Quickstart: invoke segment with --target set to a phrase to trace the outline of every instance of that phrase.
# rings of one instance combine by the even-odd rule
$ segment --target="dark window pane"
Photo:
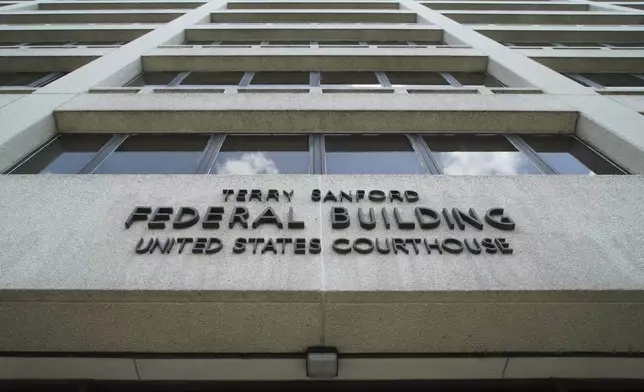
[[[426,172],[406,136],[400,135],[328,135],[325,139],[326,152],[325,156],[327,173],[332,174],[422,174]]]
[[[292,72],[256,72],[255,73],[251,81],[251,85],[309,85],[309,72]]]
[[[386,72],[386,75],[392,85],[450,85],[438,72]]]
[[[195,172],[209,137],[204,135],[135,135],[127,138],[97,169],[95,173],[122,173],[143,174],[166,173],[176,173],[187,174]]]
[[[521,136],[537,153],[541,159],[542,159],[558,172],[564,174],[624,174],[621,170],[590,149],[574,137],[570,136]]]
[[[119,45],[125,43],[121,41],[84,41],[82,42],[76,42],[75,45],[96,46],[102,46]]]
[[[638,78],[629,74],[623,73],[584,73],[579,75],[595,82],[603,86],[610,87],[629,87],[644,86],[644,80]]]
[[[125,85],[131,87],[139,87],[152,85],[159,86],[165,86],[169,84],[178,74],[178,72],[144,72]]]
[[[17,46],[22,44],[18,42],[0,42],[0,46]]]
[[[65,45],[70,42],[60,42],[46,41],[42,41],[40,42],[31,42],[26,45],[27,46],[61,46]]]
[[[267,43],[269,44],[267,45],[282,45],[286,46],[301,45],[306,45],[306,46],[310,45],[310,42],[308,41],[271,41]]]
[[[213,44],[214,41],[191,41],[187,40],[189,41],[184,41],[182,45],[209,45]]]
[[[631,42],[632,43],[606,43],[606,44],[617,47],[624,48],[630,48],[634,47],[637,48],[644,47],[644,42],[635,43]]]
[[[444,43],[439,41],[414,41],[413,43],[417,45],[444,45]]]
[[[211,174],[230,174],[241,175],[264,174],[306,174],[310,173],[309,164],[309,152],[308,137],[303,135],[283,136],[250,135],[234,136],[228,135],[226,138],[211,170]]]
[[[550,47],[555,46],[551,43],[547,42],[514,42],[513,41],[512,46],[525,47]],[[508,45],[510,44],[505,44]]]
[[[424,138],[434,157],[444,174],[451,175],[503,175],[526,174],[537,174],[541,172],[520,152],[509,142],[504,137],[496,135],[484,135],[480,136],[472,135],[448,135],[444,136],[438,135],[429,135]]]
[[[496,79],[490,75],[486,73],[480,72],[452,72],[451,75],[455,77],[463,86],[476,86],[499,87],[504,87],[504,85]]]
[[[381,86],[374,72],[321,72],[321,84],[332,85],[372,85]]]
[[[244,75],[244,72],[192,72],[179,84],[184,85],[238,85]]]
[[[572,43],[561,42],[560,44],[566,47],[575,48],[581,48],[586,47],[593,48],[600,47],[600,44],[595,42],[589,42],[583,43],[576,42]]]
[[[224,46],[236,46],[255,45],[260,45],[262,41],[222,41],[218,44]]]
[[[17,72],[15,73],[0,73],[0,86],[27,86],[33,83],[38,80],[44,78],[51,73],[43,73],[21,72]]]
[[[374,45],[393,46],[409,46],[409,43],[405,41],[368,41],[367,44],[370,45]]]
[[[32,174],[41,173],[45,174],[49,173],[60,174],[75,174],[85,167],[106,142],[111,138],[111,135],[61,135],[48,145],[12,172],[14,174]]]
[[[356,46],[360,44],[358,41],[319,41],[318,44],[320,46],[339,46],[337,45],[346,46],[351,45]]]

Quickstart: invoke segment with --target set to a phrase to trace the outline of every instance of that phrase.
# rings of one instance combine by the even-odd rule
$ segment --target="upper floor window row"
[[[384,41],[354,41],[348,40],[298,41],[294,40],[258,41],[196,41],[191,40],[183,42],[183,46],[220,46],[224,47],[229,46],[260,46],[301,47],[308,47],[317,45],[318,47],[369,46],[402,47],[421,47],[443,45],[445,43],[438,41],[396,41],[392,40]]]
[[[33,72],[16,72],[14,73],[0,73],[0,88],[5,87],[16,87],[35,88],[42,87],[58,79],[66,74],[65,72],[47,72],[43,73]]]
[[[33,42],[0,42],[0,48],[14,48],[18,47],[23,48],[58,48],[62,47],[66,48],[70,48],[82,46],[101,46],[99,47],[108,46],[118,46],[128,43],[123,41],[35,41]]]
[[[573,136],[551,135],[519,136],[515,135],[437,134],[415,135],[393,134],[274,135],[138,134],[133,135],[74,134],[57,136],[7,172],[13,174],[57,173],[62,174],[185,174],[195,173],[229,175],[278,174],[422,174],[477,175],[560,174],[625,174],[626,172],[603,157],[583,142]]]
[[[586,48],[593,49],[591,48],[616,49],[644,49],[644,42],[639,43],[635,42],[627,42],[623,43],[615,42],[607,42],[603,43],[597,42],[515,42],[513,43],[507,42],[503,44],[510,47],[523,48],[550,48],[573,49],[579,48],[581,49]]]
[[[644,74],[628,73],[583,73],[575,74],[569,73],[564,75],[571,79],[588,87],[598,88],[609,87],[644,87]]]
[[[411,71],[283,71],[240,72],[235,71],[228,72],[144,72],[129,82],[125,86],[139,87],[144,86],[237,86],[242,87],[268,85],[317,86],[372,87],[391,87],[416,85],[473,86],[501,87],[505,86],[493,77],[483,72],[433,72]]]

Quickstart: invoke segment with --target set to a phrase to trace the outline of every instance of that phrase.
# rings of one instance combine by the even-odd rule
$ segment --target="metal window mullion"
[[[432,156],[431,151],[421,136],[416,134],[408,134],[407,136],[414,150],[420,157],[422,162],[430,174],[443,174],[439,166]]]
[[[83,169],[80,170],[79,174],[92,174],[122,143],[129,135],[127,134],[122,134],[118,135],[115,135],[103,146]]]
[[[586,84],[593,88],[602,88],[604,87],[600,84],[596,82],[582,76],[578,74],[574,74],[570,73],[569,76],[578,81]]]
[[[2,174],[11,174],[17,169],[37,155],[46,148],[56,141],[60,136],[60,134],[56,134],[56,135],[52,137],[47,141],[32,152],[20,160],[15,164],[7,169],[6,171],[2,172]]]
[[[380,71],[376,71],[375,73],[377,78],[381,85],[381,87],[387,87],[391,88],[392,86],[390,82],[385,73],[386,72]]]
[[[538,153],[531,147],[522,139],[517,135],[504,135],[508,141],[522,153],[526,156],[528,160],[536,166],[544,174],[558,174],[554,169],[538,156]]]
[[[324,145],[324,134],[309,134],[309,144],[311,164],[311,174],[325,174],[325,161],[324,156],[325,152]]]
[[[445,72],[439,72],[439,73],[451,86],[456,87],[463,87],[463,86],[454,76],[449,73]]]
[[[178,86],[179,84],[185,80],[185,78],[192,72],[181,72],[166,86],[169,87],[174,86]]]
[[[196,171],[196,174],[209,174],[212,166],[221,147],[225,138],[225,134],[216,134],[211,136],[204,151],[204,153]]]
[[[239,84],[238,83],[238,87],[248,87],[251,81],[254,76],[254,72],[250,71],[246,71]]]

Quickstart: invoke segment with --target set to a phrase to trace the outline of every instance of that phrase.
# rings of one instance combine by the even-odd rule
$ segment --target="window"
[[[504,87],[504,85],[496,79],[488,74],[483,72],[452,72],[451,74],[458,82],[464,86],[475,86],[498,87]]]
[[[541,173],[539,169],[533,164],[504,137],[499,135],[432,135],[424,137],[434,159],[444,174],[451,175],[497,175],[536,174]]]
[[[574,137],[570,136],[522,136],[523,140],[527,142],[535,151],[541,159],[545,161],[548,165],[558,173],[565,174],[624,174],[621,170],[589,148],[583,143]]]
[[[64,75],[63,73],[45,73],[23,72],[17,72],[15,73],[0,73],[0,87],[41,87],[51,82]]]
[[[222,41],[217,45],[224,46],[248,46],[259,45],[263,42],[259,41]]]
[[[130,87],[138,87],[154,85],[159,86],[167,86],[174,78],[178,76],[178,72],[144,72],[126,84],[125,86]]]
[[[90,161],[101,148],[111,137],[111,135],[79,135],[72,134],[68,135],[60,135],[41,149],[32,157],[14,169],[11,173],[16,174],[74,174],[80,172]]]
[[[327,174],[419,174],[426,173],[418,156],[414,151],[407,137],[403,135],[326,135],[325,139],[326,155],[325,153],[326,169]]]
[[[204,154],[204,150],[209,138],[203,135],[135,135],[127,138],[97,169],[95,173],[115,174],[120,173],[142,174],[173,173],[195,173],[198,165]]]
[[[605,175],[627,174],[628,172],[603,157],[573,135],[525,135],[444,134],[418,135],[394,134],[334,134],[328,135],[280,134],[136,134],[132,135],[64,134],[49,141],[7,171],[12,174],[36,174],[41,173],[64,174],[94,173],[111,174],[199,174],[239,175],[270,174],[414,174],[485,175],[548,174]]]
[[[303,135],[286,136],[256,135],[233,136],[229,134],[225,140],[210,172],[216,174],[248,175],[255,174],[306,174],[310,173],[308,137]]]
[[[360,42],[356,41],[319,41],[318,44],[320,46],[356,46],[360,44]]]
[[[274,45],[283,46],[301,46],[306,45],[306,46],[310,45],[310,41],[271,41],[267,43],[269,44],[267,45],[276,46]]]
[[[644,42],[639,42],[641,43],[607,43],[607,45],[609,45],[620,48],[639,48],[644,47]]]
[[[390,82],[393,86],[406,85],[450,85],[447,81],[440,73],[434,72],[386,72],[386,75]]]
[[[310,72],[274,72],[255,72],[250,84],[253,85],[309,85],[310,81],[309,76]]]
[[[188,41],[184,41],[182,45],[211,45],[216,41],[202,41],[186,40]]]
[[[414,41],[413,44],[418,45],[426,45],[430,46],[439,45],[444,45],[444,43],[439,41]]]
[[[389,46],[409,46],[409,43],[405,41],[368,41],[367,43],[368,45]]]
[[[549,42],[514,42],[512,43],[506,43],[505,45],[509,46],[526,47],[550,47],[554,46],[554,44]]]
[[[238,85],[244,75],[244,72],[190,72],[186,78],[181,81],[180,85]]]
[[[644,80],[632,74],[624,73],[584,73],[578,74],[565,75],[576,81],[590,87],[640,87],[644,86]]]
[[[332,72],[321,72],[321,84],[328,85],[364,85],[381,86],[376,76],[375,72]]]

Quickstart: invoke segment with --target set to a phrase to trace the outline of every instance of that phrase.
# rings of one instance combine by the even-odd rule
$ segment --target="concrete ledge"
[[[8,12],[0,13],[0,23],[5,24],[34,24],[57,23],[149,23],[166,23],[174,19],[183,15],[186,11],[168,10],[101,10],[97,11],[83,10],[78,11],[34,11]]]
[[[289,1],[273,1],[269,2],[247,1],[236,1],[228,2],[227,9],[270,9],[274,10],[281,9],[314,9],[318,10],[327,9],[383,9],[398,10],[399,6],[398,2],[390,1],[340,1],[336,0],[326,1],[308,1],[293,0]]]
[[[25,379],[32,380],[36,379],[49,380],[135,380],[139,378],[133,359],[123,358],[49,358],[27,357],[0,357],[0,380],[18,380]]]
[[[138,0],[134,1],[110,1],[106,2],[88,1],[70,1],[40,2],[38,6],[40,10],[96,10],[119,9],[133,10],[150,9],[192,9],[203,5],[206,1],[155,1]]]
[[[502,357],[492,358],[353,358],[349,357],[339,359],[338,380],[390,380],[394,379],[409,380],[444,380],[449,379],[453,380],[468,379],[502,379],[507,359]]]
[[[420,3],[429,8],[436,10],[497,10],[504,11],[515,10],[538,11],[588,11],[589,5],[582,3],[571,3],[560,1],[551,1],[547,2],[533,1],[521,1],[517,2],[505,1],[452,1],[448,2],[440,1],[424,1]]]
[[[55,25],[6,25],[0,26],[0,36],[4,42],[63,41],[83,42],[122,41],[131,41],[159,26],[155,24],[138,24],[134,25],[126,24],[113,25],[107,24],[96,25],[86,24],[75,24],[71,25],[63,24]]]
[[[497,25],[493,26],[485,25],[479,26],[472,26],[476,31],[492,39],[502,42],[587,42],[640,42],[644,40],[644,26],[594,26],[590,25],[584,26],[555,26],[541,25],[537,26],[533,25],[524,26],[520,25]]]
[[[299,358],[290,358],[280,359],[274,358],[258,359],[254,358],[240,359],[236,358],[220,359],[135,359],[141,380],[264,380],[268,381],[273,380],[301,380],[306,379],[306,363],[301,353]]]
[[[510,379],[556,378],[596,379],[644,379],[644,358],[566,358],[559,358],[551,357],[549,358],[510,358],[503,378]]]
[[[227,23],[250,22],[266,23],[281,22],[304,22],[309,23],[322,22],[341,23],[416,23],[416,13],[412,12],[393,10],[317,10],[313,11],[301,10],[266,10],[264,9],[260,11],[250,10],[221,10],[211,14],[211,22],[216,23]]]
[[[27,50],[15,49],[6,49],[0,51],[0,72],[49,72],[72,71],[115,49],[116,48],[62,48],[58,49],[40,48]]]
[[[517,25],[526,24],[548,24],[552,25],[563,24],[576,24],[613,25],[640,24],[644,23],[644,12],[625,13],[615,12],[566,11],[555,12],[541,11],[442,11],[441,13],[460,23],[465,23],[482,24],[486,23],[493,24],[512,24]]]
[[[173,48],[155,49],[144,55],[142,59],[143,69],[147,71],[226,71],[230,70],[245,71],[302,70],[341,70],[345,71],[366,70],[399,70],[458,71],[473,72],[486,70],[488,58],[476,49],[436,48],[266,48]]]
[[[304,24],[300,25],[289,23],[278,23],[269,25],[263,24],[243,25],[218,25],[214,24],[196,25],[187,28],[185,32],[187,40],[205,41],[226,40],[307,40],[311,41],[326,40],[386,41],[390,40],[413,41],[441,41],[443,36],[442,30],[436,26],[430,25],[408,25],[401,27],[390,23],[386,23],[369,26],[354,24],[326,23],[322,25],[312,25]]]
[[[135,129],[139,132],[352,132],[468,132],[569,133],[574,132],[577,113],[550,96],[532,95],[496,95],[492,96],[439,94],[331,94],[327,95],[281,94],[268,101],[263,94],[233,94],[211,95],[178,93],[145,95],[123,94],[82,94],[55,111],[58,130],[62,132],[130,132]]]

